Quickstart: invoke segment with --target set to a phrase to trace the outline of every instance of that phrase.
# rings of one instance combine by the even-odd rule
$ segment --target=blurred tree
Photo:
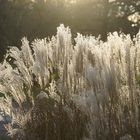
[[[24,28],[22,28],[23,22],[24,21],[28,20],[27,17],[29,10],[30,5],[29,1],[25,0],[20,1],[16,0],[1,0],[0,3],[0,55],[0,59],[4,58],[2,57],[5,52],[6,48],[10,45],[15,45],[19,46],[20,44],[20,39],[23,37],[24,33],[23,35]]]
[[[9,12],[10,6],[8,2],[8,0],[0,0],[0,59],[2,59],[3,54],[6,50],[5,49],[6,44],[7,46],[8,41],[6,37],[7,35],[5,31],[5,26],[4,28],[5,24],[5,23],[7,19],[7,15],[8,17],[7,13]]]
[[[138,0],[116,0],[110,3],[110,10],[108,14],[109,24],[108,28],[110,32],[115,30],[120,31],[120,30],[124,32],[125,33],[131,33],[129,34],[134,35],[138,32],[140,25],[140,1]]]
[[[77,0],[76,2],[71,5],[73,5],[72,9],[72,15],[69,23],[71,23],[76,30],[77,31],[81,31],[79,32],[97,35],[102,34],[102,35],[106,34],[107,17],[108,11],[108,7],[109,1],[107,0],[86,0],[88,1],[82,0]]]
[[[131,33],[131,35],[137,34],[140,24],[140,0],[0,0],[0,60],[2,60],[4,54],[7,48],[7,46],[11,45],[20,46],[20,41],[23,36],[27,36],[28,40],[32,41],[35,38],[42,38],[53,35],[56,31],[56,27],[61,23],[64,23],[67,27],[67,25],[71,27],[74,33],[79,32],[86,34],[92,34],[97,36],[101,33],[102,39],[106,39],[107,32],[120,31],[120,30],[126,33]]]

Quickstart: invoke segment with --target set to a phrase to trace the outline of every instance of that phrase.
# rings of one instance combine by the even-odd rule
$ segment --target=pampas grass
[[[140,139],[140,77],[140,33],[132,40],[129,35],[119,34],[116,32],[109,34],[106,43],[92,36],[84,36],[78,33],[75,39],[75,46],[72,42],[72,37],[70,29],[61,25],[57,29],[57,34],[50,39],[34,40],[31,46],[26,38],[22,38],[22,45],[20,50],[16,47],[11,47],[6,56],[4,62],[0,64],[0,92],[4,94],[4,96],[1,100],[1,109],[12,118],[12,122],[6,125],[8,133],[13,139],[18,140],[120,140],[124,139],[128,137],[136,140]]]

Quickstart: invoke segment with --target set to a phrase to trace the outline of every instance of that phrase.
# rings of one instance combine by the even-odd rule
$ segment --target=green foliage
[[[140,86],[140,75],[137,75],[136,77],[136,81],[139,86]]]
[[[5,97],[4,93],[1,93],[0,91],[0,98],[3,97]]]
[[[3,138],[1,135],[0,140],[12,140],[10,138],[4,137]]]

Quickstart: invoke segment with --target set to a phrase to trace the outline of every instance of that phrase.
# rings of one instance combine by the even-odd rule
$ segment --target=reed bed
[[[115,33],[109,34],[106,43],[92,36],[84,36],[78,33],[74,41],[72,41],[72,35],[70,29],[61,25],[57,29],[57,34],[50,38],[36,39],[30,45],[26,37],[22,39],[22,45],[20,49],[16,47],[12,47],[8,50],[4,60],[0,65],[0,92],[4,95],[1,98],[1,110],[11,117],[12,122],[5,126],[11,138],[17,140],[140,140],[140,32],[133,39],[128,35]]]

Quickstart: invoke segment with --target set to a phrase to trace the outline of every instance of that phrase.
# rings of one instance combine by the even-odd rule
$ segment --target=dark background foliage
[[[134,19],[128,20],[128,17],[135,13],[140,14],[140,0],[111,0],[113,1],[105,0],[78,0],[74,1],[70,0],[33,0],[35,1],[27,0],[0,0],[0,61],[2,61],[4,55],[9,45],[14,45],[20,47],[20,41],[23,36],[27,37],[29,41],[31,41],[36,38],[43,38],[47,36],[50,36],[56,33],[56,28],[59,24],[63,23],[71,28],[75,37],[76,31],[84,34],[91,34],[97,36],[100,34],[102,39],[105,40],[108,32],[121,31],[125,33],[130,33],[132,37],[138,32],[140,25],[140,17]]]

